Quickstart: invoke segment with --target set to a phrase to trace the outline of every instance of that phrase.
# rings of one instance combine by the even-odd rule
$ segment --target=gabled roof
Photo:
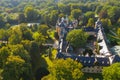
[[[61,53],[58,53],[57,56],[57,58],[62,58],[67,59],[65,58],[70,58],[79,62],[84,66],[88,66],[89,67],[97,65],[98,66],[109,66],[110,64],[109,58],[105,57],[92,57],[78,56],[67,56]],[[118,56],[116,56],[113,61],[113,63],[116,62],[120,62],[120,57]]]
[[[120,56],[119,55],[115,55],[114,59],[113,59],[112,63],[119,62],[120,62]]]
[[[60,25],[60,27],[65,27],[65,26],[64,22],[61,22]]]
[[[111,48],[111,49],[113,53],[113,54],[118,55],[120,55],[120,46],[115,46]]]
[[[109,66],[110,64],[109,58],[104,58],[106,57],[102,58],[104,57],[97,57],[96,59],[98,64],[96,65],[101,66]]]
[[[83,29],[85,32],[95,32],[97,30],[92,27],[87,27]]]
[[[89,66],[89,67],[94,65],[95,59],[95,57],[89,57],[79,56],[78,55],[77,60],[83,64],[83,66]]]
[[[63,54],[60,52],[58,52],[56,56],[58,58],[64,58],[65,57],[64,54]]]

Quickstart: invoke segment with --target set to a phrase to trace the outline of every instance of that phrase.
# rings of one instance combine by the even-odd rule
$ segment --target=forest
[[[111,46],[120,45],[120,0],[0,0],[0,80],[104,80],[119,80],[120,78],[120,63],[116,63],[111,65],[112,66],[105,67],[103,68],[103,72],[99,74],[91,74],[83,73],[81,70],[83,66],[82,64],[69,58],[65,60],[63,59],[56,59],[57,49],[48,44],[54,44],[57,40],[58,42],[59,37],[56,31],[56,27],[55,27],[58,19],[67,16],[69,19],[69,21],[75,20],[79,21],[78,22],[77,28],[80,28],[84,26],[89,27],[93,27],[95,26],[95,22],[98,18],[99,17],[102,23],[102,25],[105,31],[107,38],[109,41],[109,46]],[[85,44],[84,40],[79,44],[84,43]],[[74,39],[78,40],[78,37]]]

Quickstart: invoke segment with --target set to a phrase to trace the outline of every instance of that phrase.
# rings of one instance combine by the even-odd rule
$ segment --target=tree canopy
[[[76,61],[73,60],[69,58],[65,60],[63,59],[59,59],[53,62],[53,66],[49,68],[50,73],[51,77],[51,80],[78,80],[82,79],[83,75],[83,73],[81,71],[82,65]]]
[[[71,45],[76,48],[83,47],[86,43],[88,35],[88,34],[81,29],[77,29],[79,30],[73,30],[68,33],[66,39],[69,43],[70,42]]]
[[[109,47],[112,47],[112,42],[115,42],[118,46],[120,43],[120,14],[119,16],[120,10],[120,1],[118,0],[0,0],[0,80],[2,76],[4,80],[34,80],[33,78],[35,77],[36,71],[40,68],[42,64],[46,64],[46,57],[50,57],[52,55],[46,55],[48,49],[49,51],[54,50],[53,47],[41,45],[47,43],[53,44],[55,40],[59,40],[59,36],[57,32],[55,32],[56,21],[57,22],[59,22],[58,18],[59,19],[66,16],[71,25],[74,24],[73,20],[78,20],[78,27],[76,28],[84,28],[84,26],[93,26],[94,28],[94,21],[96,21],[98,17],[99,17],[102,23],[103,29],[105,30],[106,36],[109,41],[111,46]],[[83,73],[80,71],[81,67],[77,62],[69,59],[65,60],[58,60],[54,59],[57,61],[53,61],[54,66],[49,69],[51,77],[53,78],[53,77],[59,80],[63,79],[68,80],[72,79],[73,80],[78,80],[82,79],[82,77]],[[70,30],[68,34],[66,39],[74,49],[78,49],[79,47],[83,48],[85,46],[88,35],[87,33],[80,29],[76,29],[74,30]],[[111,77],[106,78],[104,77],[105,79],[119,79],[119,77],[113,77],[112,75],[108,75]],[[112,74],[114,73],[119,76],[117,72],[116,67],[115,71],[110,67]],[[104,76],[106,76],[107,76],[108,72],[104,71]],[[46,70],[49,66],[45,66]],[[44,62],[43,58],[45,59],[45,61]],[[47,56],[43,57],[43,55]],[[50,58],[53,60],[52,57]],[[64,45],[64,40],[63,43]]]
[[[108,67],[104,67],[103,70],[102,74],[104,79],[105,80],[119,80],[120,78],[120,63],[116,63],[112,64],[112,65]]]

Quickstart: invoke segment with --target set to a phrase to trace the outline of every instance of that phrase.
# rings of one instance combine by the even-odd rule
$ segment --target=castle
[[[76,28],[78,23],[77,20],[75,20],[70,22],[69,23],[68,18],[62,18],[58,20],[56,26],[56,31],[58,32],[59,38],[59,43],[58,54],[55,56],[58,58],[65,58],[63,59],[69,58],[73,59],[81,63],[82,63],[83,67],[82,71],[88,73],[100,73],[102,72],[102,68],[105,66],[109,66],[114,63],[119,62],[120,62],[120,58],[118,54],[113,54],[110,49],[108,45],[107,46],[107,42],[108,42],[105,34],[104,29],[102,26],[102,22],[98,19],[95,24],[95,28],[87,27],[89,28],[83,28],[85,32],[87,32],[91,35],[95,35],[96,37],[96,41],[98,42],[98,46],[102,48],[99,49],[99,54],[95,54],[91,56],[87,55],[88,56],[84,55],[76,55],[72,53],[73,49],[72,48],[69,44],[70,43],[66,41],[66,36],[69,31],[74,29]]]

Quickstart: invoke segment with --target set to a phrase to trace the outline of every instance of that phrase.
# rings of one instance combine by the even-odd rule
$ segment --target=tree
[[[119,14],[120,12],[120,7],[114,6],[113,6],[109,9],[108,10],[108,15],[111,20],[112,23],[116,23],[118,20],[120,16]]]
[[[90,18],[96,19],[95,18],[95,13],[91,11],[86,12],[84,15],[84,19],[83,17],[84,20],[83,21],[85,25],[87,24]],[[93,22],[95,21],[93,21],[92,24],[95,24]]]
[[[0,68],[3,68],[7,59],[7,58],[10,54],[10,52],[8,48],[9,47],[2,47],[0,50]]]
[[[10,30],[11,33],[10,36],[8,40],[10,44],[17,44],[21,42],[22,38],[22,33],[19,28],[19,27],[14,26],[16,27]]]
[[[0,56],[0,58],[2,62],[3,68],[2,66],[3,72],[3,77],[4,79],[2,80],[6,80],[10,79],[14,80],[18,80],[22,78],[22,80],[31,80],[32,72],[31,60],[30,56],[26,50],[24,49],[23,45],[18,44],[16,45],[10,45],[7,47],[5,47],[1,48],[0,53],[1,58]],[[22,61],[23,61],[25,62],[21,64],[21,61],[19,64],[19,60]],[[10,75],[11,73],[12,75],[12,76]],[[18,63],[17,61],[18,59]],[[15,73],[14,71],[15,69]],[[8,71],[10,72],[7,72]]]
[[[54,27],[58,18],[58,11],[56,10],[52,10],[50,13],[50,19],[51,25],[54,25]]]
[[[60,18],[65,17],[65,14],[61,13],[57,16]]]
[[[25,15],[22,13],[21,12],[18,16],[18,23],[22,23],[26,21]]]
[[[99,17],[99,18],[103,19],[101,18],[107,18],[108,16],[108,14],[106,10],[104,11],[105,10],[101,11],[100,10]]]
[[[87,25],[87,27],[94,27],[94,23],[95,23],[93,18],[89,18]]]
[[[69,15],[70,13],[70,6],[68,5],[66,5],[62,3],[58,3],[57,7],[58,5],[58,11],[61,13]]]
[[[6,63],[5,64],[4,69],[2,73],[3,80],[20,80],[20,79],[24,80],[21,75],[24,73],[25,70],[27,74],[27,72],[30,73],[27,71],[26,70],[27,67],[23,64],[25,64],[25,62],[22,58],[21,60],[21,57],[17,56],[9,56],[7,59]],[[27,79],[26,78],[26,80],[27,80]]]
[[[60,3],[56,6],[58,6],[58,11],[59,9],[60,13],[65,13],[66,11],[65,12],[66,8],[65,4],[61,3]]]
[[[117,22],[117,25],[120,26],[120,17]]]
[[[73,9],[71,12],[71,16],[76,19],[80,18],[78,17],[81,16],[82,12],[80,9]]]
[[[27,6],[27,8],[26,6],[24,12],[27,18],[27,21],[34,21],[38,20],[39,15],[38,11],[31,6]]]
[[[40,25],[38,28],[38,32],[42,33],[44,36],[48,36],[47,31],[49,28],[47,25],[43,24],[44,25]]]
[[[98,14],[99,14],[99,13],[101,10],[103,6],[102,5],[98,5],[96,8],[95,13]]]
[[[22,40],[21,43],[23,45],[24,49],[28,51],[30,54],[31,45],[31,41],[27,40]]]
[[[94,3],[90,2],[92,3],[87,3],[87,4],[88,11],[95,11],[95,10],[98,5],[99,4],[92,2]]]
[[[4,41],[8,41],[9,34],[8,34],[7,30],[1,29],[0,30],[0,40]]]
[[[1,28],[5,25],[4,16],[2,15],[0,15],[0,28]]]
[[[81,80],[83,76],[83,73],[81,71],[82,65],[76,61],[75,61],[72,59],[69,58],[65,60],[63,59],[59,59],[53,62],[53,66],[49,68],[49,71],[52,78],[50,79],[53,80]]]
[[[95,13],[91,11],[89,11],[85,13],[85,16],[88,20],[90,18],[94,18],[95,17]]]
[[[118,36],[120,39],[120,28],[118,28],[117,31]]]
[[[37,72],[35,71],[41,66],[40,62],[41,63],[40,53],[42,52],[39,52],[43,50],[39,50],[42,48],[40,48],[38,43],[34,41],[32,41],[31,44],[30,52],[31,60],[32,68],[33,72]]]
[[[25,24],[21,24],[19,28],[20,28],[20,30],[22,33],[22,38],[25,40],[32,40],[33,39],[32,36],[33,32],[32,34],[31,28],[30,30]]]
[[[41,17],[42,18],[41,21],[43,24],[47,24],[47,25],[53,25],[53,24],[51,24],[51,21],[50,21],[51,19],[50,20],[51,12],[48,10],[41,11],[40,15],[41,14]],[[55,15],[56,17],[57,15]],[[53,14],[54,14],[54,13]],[[56,13],[55,13],[56,14]],[[54,15],[53,16],[54,16]]]
[[[44,44],[46,39],[45,36],[41,34],[43,33],[41,33],[35,32],[33,35],[33,39],[37,42],[38,42],[39,45],[43,44],[43,42]]]
[[[85,45],[87,40],[88,34],[83,31],[80,29],[78,30],[73,30],[68,33],[66,39],[69,43],[70,41],[70,43],[73,47],[77,48],[81,47]]]
[[[102,24],[103,28],[104,26],[105,32],[109,32],[109,29],[112,25],[111,20],[107,18],[105,19],[101,19]]]
[[[120,63],[116,63],[112,64],[112,65],[108,67],[104,67],[103,70],[102,74],[104,79],[105,80],[120,80]]]
[[[29,63],[31,59],[30,60],[30,56],[27,51],[27,50],[24,49],[23,45],[19,44],[15,44],[17,45],[9,45],[10,49],[12,54],[16,56],[20,56],[22,59],[26,61],[26,63]]]

